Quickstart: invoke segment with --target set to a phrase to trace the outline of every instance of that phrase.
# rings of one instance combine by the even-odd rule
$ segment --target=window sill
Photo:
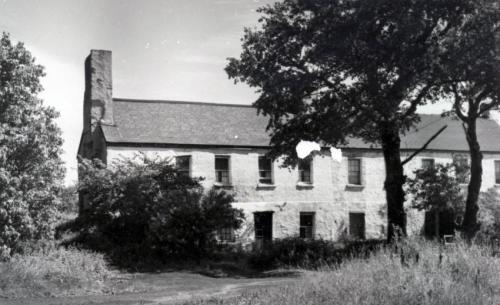
[[[297,188],[306,189],[311,189],[315,186],[311,183],[302,182],[298,182],[296,186]]]
[[[224,184],[219,182],[215,182],[213,186],[219,188],[233,188],[233,185],[231,184]]]
[[[258,183],[257,185],[257,189],[274,189],[276,186],[273,184]]]
[[[359,191],[363,190],[365,186],[363,185],[351,184],[347,184],[346,186],[346,190]]]

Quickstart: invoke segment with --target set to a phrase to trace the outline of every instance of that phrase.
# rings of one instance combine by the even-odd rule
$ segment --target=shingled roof
[[[257,114],[257,110],[251,106],[243,105],[169,101],[134,100],[114,98],[113,103],[114,126],[102,126],[106,142],[113,145],[186,145],[253,147],[269,147],[269,136],[266,130],[267,118]],[[429,150],[467,151],[468,149],[460,122],[449,118],[442,118],[438,115],[421,115],[421,121],[416,128],[402,138],[401,149],[418,149],[437,131],[444,125],[449,125],[429,146]],[[486,152],[500,152],[500,126],[491,120],[480,119],[478,123],[478,135],[482,150]],[[348,148],[377,148],[358,139],[350,139]]]

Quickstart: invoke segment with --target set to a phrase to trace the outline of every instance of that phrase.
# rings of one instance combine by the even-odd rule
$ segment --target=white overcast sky
[[[255,9],[275,0],[48,0],[0,0],[0,31],[10,32],[12,40],[24,42],[40,64],[46,67],[47,76],[42,80],[45,90],[42,96],[47,104],[54,106],[62,114],[58,121],[63,132],[65,153],[63,157],[67,167],[66,184],[74,183],[76,179],[76,154],[82,128],[84,80],[83,62],[91,49],[105,49],[113,51],[113,97],[153,99],[164,99],[251,104],[257,96],[253,90],[242,84],[236,85],[228,79],[224,69],[227,57],[236,57],[240,54],[243,28],[256,26],[258,18]],[[425,112],[438,112],[444,107],[434,105],[421,110]]]

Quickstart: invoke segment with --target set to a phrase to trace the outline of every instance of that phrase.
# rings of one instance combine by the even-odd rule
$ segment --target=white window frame
[[[231,156],[229,155],[215,155],[214,160],[214,168],[215,180],[215,184],[224,186],[228,186],[232,185],[231,165]],[[228,160],[228,166],[227,173],[228,181],[227,183],[221,182],[218,181],[218,171],[216,167],[216,160],[219,158],[223,158]]]
[[[298,182],[299,184],[308,185],[312,185],[313,183],[313,157],[306,159],[301,159],[297,165],[298,177]],[[302,181],[302,177],[301,173],[300,164],[301,161],[309,161],[309,181]]]
[[[257,163],[258,169],[258,184],[261,185],[267,185],[271,186],[274,185],[274,163],[272,159],[268,158],[264,155],[259,155],[258,158],[258,165]],[[262,158],[264,158],[268,159],[271,164],[270,165],[270,179],[271,179],[270,183],[261,182],[261,174],[260,176],[261,171],[265,171],[260,169],[260,160]]]
[[[299,237],[305,239],[314,239],[315,235],[316,219],[316,213],[314,212],[300,212],[299,217]],[[300,233],[301,233],[302,228],[304,227],[308,228],[310,226],[302,226],[301,223],[301,218],[304,214],[305,217],[306,215],[312,217],[312,221],[311,230],[310,229],[311,236],[309,237],[306,236],[302,237]]]
[[[363,163],[362,158],[358,157],[348,157],[347,164],[347,184],[351,186],[362,186],[364,185],[363,180]],[[359,165],[359,172],[358,176],[359,180],[359,184],[355,183],[351,183],[350,179],[349,181],[350,173],[350,169],[349,165],[350,161],[354,161],[352,160],[358,161]]]

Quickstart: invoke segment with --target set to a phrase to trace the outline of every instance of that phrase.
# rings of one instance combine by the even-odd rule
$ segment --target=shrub
[[[87,292],[100,292],[104,285],[104,281],[113,275],[109,269],[103,255],[83,250],[79,250],[74,248],[65,249],[63,248],[47,247],[44,249],[39,249],[22,255],[16,254],[8,261],[0,264],[0,295],[10,297],[42,296],[80,293],[83,289]]]
[[[344,259],[361,256],[366,256],[385,242],[378,240],[352,241],[341,244],[326,240],[317,240],[305,239],[294,237],[289,238],[277,239],[260,250],[254,250],[249,255],[248,262],[253,268],[262,269],[269,269],[281,267],[298,267],[310,269],[315,269],[327,266],[334,266],[340,264]]]
[[[77,186],[75,185],[71,185],[63,188],[61,194],[61,211],[67,214],[74,214],[78,213],[78,193]]]
[[[500,239],[500,195],[497,189],[493,188],[480,194],[479,204],[478,221],[480,225],[480,229],[477,233],[476,238],[478,241],[485,242],[491,242],[495,240],[498,243]]]
[[[213,190],[204,193],[200,184],[201,178],[192,178],[177,170],[171,163],[169,159],[149,158],[144,155],[139,155],[134,158],[116,160],[111,166],[106,167],[98,161],[82,160],[80,165],[81,179],[79,190],[86,199],[86,206],[74,224],[80,233],[80,237],[89,242],[94,241],[92,248],[113,252],[120,256],[126,249],[128,258],[137,257],[141,259],[146,255],[161,257],[192,258],[196,259],[208,254],[216,244],[216,232],[223,228],[237,228],[242,224],[243,213],[231,206],[232,196],[223,191]]]
[[[450,232],[443,232],[448,231],[454,232],[455,226],[455,219],[462,215],[465,205],[464,195],[459,184],[464,178],[465,173],[468,171],[467,167],[455,159],[453,163],[445,164],[437,164],[434,166],[414,171],[416,177],[407,179],[406,189],[410,195],[410,201],[411,207],[420,210],[424,210],[427,212],[425,232],[427,236],[441,236]]]

